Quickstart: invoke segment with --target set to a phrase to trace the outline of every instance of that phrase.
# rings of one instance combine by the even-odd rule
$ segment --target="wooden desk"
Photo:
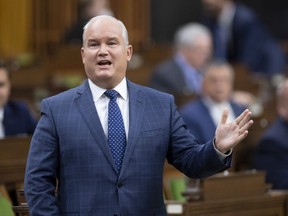
[[[170,216],[288,216],[287,207],[287,192],[283,191],[271,191],[263,196],[249,197],[238,199],[229,199],[209,201],[197,201],[183,204],[183,213],[174,214],[167,214]],[[173,202],[171,201],[167,203],[167,206],[173,204]],[[180,205],[178,201],[174,203]]]
[[[199,199],[196,200],[191,198],[195,195],[187,190],[185,193],[187,197],[187,201],[183,205],[183,209],[182,213],[175,214],[170,214],[170,216],[239,216],[284,216],[288,215],[287,209],[288,191],[282,190],[278,191],[269,189],[271,185],[267,184],[265,181],[265,172],[247,171],[246,172],[228,173],[220,173],[202,180],[199,189]],[[167,207],[171,202],[171,201],[167,203]]]
[[[15,206],[14,205],[13,210],[16,216],[29,216],[29,213],[27,205],[22,205],[24,206]]]
[[[232,199],[209,201],[201,201],[192,203],[188,203],[185,207],[185,214],[188,216],[221,216],[283,216],[287,215],[287,193],[283,192],[271,192],[263,196],[249,197],[238,199]]]

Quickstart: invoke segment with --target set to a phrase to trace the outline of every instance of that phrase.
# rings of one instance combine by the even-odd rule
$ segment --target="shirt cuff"
[[[225,153],[220,152],[216,147],[215,144],[215,137],[213,140],[213,145],[216,152],[219,158],[222,162],[224,162],[226,158],[232,154],[232,149],[231,149]]]

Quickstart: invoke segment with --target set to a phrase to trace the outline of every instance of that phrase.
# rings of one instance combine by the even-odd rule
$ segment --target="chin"
[[[112,71],[108,70],[103,70],[99,71],[96,71],[95,73],[97,78],[103,79],[107,79],[113,77],[114,73]]]

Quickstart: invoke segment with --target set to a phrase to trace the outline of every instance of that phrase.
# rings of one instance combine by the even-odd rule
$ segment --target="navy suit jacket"
[[[4,108],[4,115],[3,124],[5,131],[5,136],[26,135],[32,135],[34,131],[37,124],[37,120],[36,119],[31,113],[29,109],[25,103],[20,101],[8,101]]]
[[[186,104],[182,107],[179,110],[180,113],[191,132],[195,135],[199,142],[204,143],[212,139],[215,136],[216,126],[210,114],[207,106],[203,102],[201,98],[197,99],[192,101]],[[245,108],[231,101],[230,103],[236,117],[237,116],[239,115],[243,112]]]
[[[231,37],[228,43],[228,54],[227,59],[235,63],[242,63],[247,66],[253,72],[259,72],[269,76],[270,75],[282,72],[284,72],[285,60],[285,56],[283,51],[277,42],[264,27],[260,21],[251,10],[246,7],[242,5],[237,3],[236,8],[235,15],[232,21]],[[215,54],[220,52],[216,49],[220,49],[218,45],[220,44],[219,40],[216,33],[217,29],[217,25],[215,21],[209,20],[205,20],[204,22],[210,29],[213,35],[215,56],[216,58],[220,57]]]
[[[188,87],[183,73],[182,70],[173,58],[171,58],[156,66],[156,67],[152,73],[151,78],[149,84],[150,87],[167,93],[172,94],[175,96],[187,95],[191,95],[195,93]]]
[[[266,178],[267,182],[272,183],[273,189],[288,189],[288,171],[287,167],[288,161],[288,122],[283,119],[279,117],[269,128],[265,131],[256,147],[254,159],[254,168],[266,171]]]
[[[25,194],[31,215],[55,215],[112,216],[116,215],[139,216],[166,215],[166,210],[163,199],[163,169],[165,159],[188,176],[195,178],[203,178],[222,171],[230,166],[231,160],[230,156],[224,161],[220,160],[211,141],[204,145],[200,145],[186,127],[175,106],[172,96],[152,89],[134,84],[128,81],[129,103],[129,132],[123,164],[119,174],[112,158],[102,126],[99,119],[88,83],[86,82],[80,86],[55,96],[43,100],[40,120],[33,136],[27,162],[25,178]],[[56,189],[56,179],[58,179],[57,196],[53,195]]]

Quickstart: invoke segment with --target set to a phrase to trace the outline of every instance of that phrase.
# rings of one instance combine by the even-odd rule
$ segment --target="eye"
[[[113,46],[117,44],[114,42],[109,42],[108,44],[109,46]]]
[[[97,47],[99,44],[97,42],[93,41],[89,41],[88,43],[88,47],[93,48],[93,47]]]

